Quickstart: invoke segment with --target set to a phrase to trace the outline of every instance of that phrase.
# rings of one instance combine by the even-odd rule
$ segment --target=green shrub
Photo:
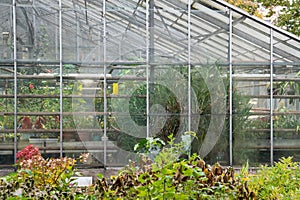
[[[195,154],[187,159],[178,159],[179,155],[186,152],[184,141],[175,144],[173,136],[169,136],[169,141],[168,145],[162,147],[163,143],[158,139],[152,139],[138,144],[135,148],[142,151],[141,158],[138,162],[132,162],[119,173],[119,175],[110,179],[104,179],[102,175],[92,189],[94,195],[96,194],[103,199],[240,199],[251,199],[255,196],[253,192],[249,191],[246,182],[242,182],[241,179],[236,179],[234,175],[234,171],[232,167],[224,168],[218,163],[211,166],[205,163],[200,157]],[[153,149],[161,151],[153,159]],[[187,135],[196,136],[192,133],[188,133]]]
[[[262,166],[260,170],[254,175],[250,177],[248,185],[250,189],[254,191],[258,195],[258,199],[300,199],[300,175],[299,162],[292,162],[292,156],[287,158],[281,158],[273,167],[267,166]]]

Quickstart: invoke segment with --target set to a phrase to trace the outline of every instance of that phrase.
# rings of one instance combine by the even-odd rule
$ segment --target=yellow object
[[[113,83],[113,90],[112,94],[117,95],[118,93],[118,83]]]

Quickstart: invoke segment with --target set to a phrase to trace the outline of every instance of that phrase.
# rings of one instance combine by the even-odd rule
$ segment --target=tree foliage
[[[232,0],[225,0],[228,2],[238,7],[243,9],[253,15],[257,16],[261,18],[273,16],[277,14],[276,19],[273,23],[278,26],[298,36],[300,36],[300,0],[236,0],[238,1]],[[268,11],[265,15],[259,11],[262,8],[268,10]],[[275,8],[281,8],[280,11],[279,11]],[[276,9],[278,12],[280,13],[276,13]]]

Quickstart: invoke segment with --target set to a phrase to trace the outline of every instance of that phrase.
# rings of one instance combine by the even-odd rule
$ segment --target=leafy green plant
[[[98,194],[103,199],[188,199],[252,199],[255,195],[250,192],[246,192],[245,185],[241,184],[238,179],[235,179],[233,168],[229,167],[224,169],[217,163],[212,166],[208,165],[195,154],[189,158],[191,159],[171,162],[162,166],[158,166],[145,156],[138,165],[138,163],[131,163],[128,167],[121,171],[117,177],[112,177],[109,180],[105,179],[100,175],[98,180],[94,187],[94,194]]]
[[[175,143],[175,138],[170,134],[168,145],[162,146],[161,140],[157,139],[150,139],[144,143],[140,143],[135,147],[142,150],[141,159],[137,162],[132,162],[121,171],[118,176],[114,176],[109,179],[105,179],[100,173],[99,178],[96,183],[91,189],[93,194],[102,199],[235,199],[239,198],[244,199],[252,199],[255,195],[247,189],[247,184],[240,181],[242,179],[235,179],[233,167],[223,169],[219,163],[217,163],[211,166],[207,164],[198,156],[194,154],[187,159],[178,159],[178,155],[185,151],[185,141]],[[147,156],[154,146],[156,150],[158,146],[160,150],[153,161]],[[142,144],[144,148],[140,148]]]
[[[140,154],[141,154],[149,158],[153,161],[158,165],[163,165],[167,163],[170,163],[177,159],[181,156],[189,157],[191,152],[190,151],[190,147],[193,139],[197,137],[195,132],[185,132],[185,134],[181,135],[181,136],[180,140],[175,138],[173,134],[168,135],[168,140],[167,144],[161,139],[157,137],[158,138],[154,138],[150,137],[140,141],[140,142],[135,145],[134,150]]]
[[[165,142],[159,138],[154,138],[150,137],[142,140],[134,146],[134,151],[138,151],[136,152],[141,153],[147,154],[147,155],[150,159],[154,160],[155,157],[159,152],[165,144]]]
[[[6,142],[13,142],[14,140],[14,138],[15,134],[13,133],[4,133],[0,134],[0,143],[1,141]],[[19,139],[21,135],[20,133],[17,133],[17,138]]]
[[[273,166],[262,166],[260,170],[250,178],[248,184],[250,189],[254,191],[257,195],[258,199],[300,199],[300,171],[298,162],[293,162],[291,157],[286,158],[282,158]]]
[[[293,128],[298,131],[300,124],[300,123],[297,116],[292,114],[279,114],[281,115],[276,115],[274,118],[274,128]],[[285,107],[283,103],[281,103],[279,107],[275,110],[278,111],[276,112],[287,113],[291,111],[289,109]]]
[[[62,119],[57,114],[60,109],[59,98],[51,98],[55,95],[58,95],[60,91],[55,82],[50,80],[44,81],[39,80],[22,80],[18,85],[18,94],[23,95],[37,96],[39,95],[42,97],[36,98],[18,97],[18,112],[31,113],[31,115],[27,116],[18,116],[17,123],[17,129],[58,129],[60,125],[60,120],[62,120],[64,129],[71,129],[75,128],[73,116],[69,115],[65,115]],[[30,137],[58,137],[58,131],[48,132],[40,132],[35,131],[34,133],[21,133],[20,138],[22,140],[26,140]],[[13,116],[2,115],[0,118],[0,129],[7,129],[13,131],[14,127],[14,120]],[[13,112],[13,103],[11,98],[0,98],[0,110],[3,112]],[[72,98],[64,98],[63,104],[64,112],[72,111]],[[68,85],[63,87],[63,91],[64,95],[68,95],[72,94],[74,85],[74,83],[69,81]],[[13,90],[11,86],[7,84],[7,94],[13,94]],[[42,112],[49,113],[53,113],[53,115],[38,115],[34,116],[33,114]],[[28,73],[26,70],[23,74]],[[48,97],[44,95],[50,95]],[[24,121],[25,117],[27,121]],[[73,137],[76,137],[75,133]]]

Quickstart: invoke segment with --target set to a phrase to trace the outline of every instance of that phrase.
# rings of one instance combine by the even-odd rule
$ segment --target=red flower
[[[29,89],[31,90],[34,89],[34,86],[31,82],[29,85]]]

